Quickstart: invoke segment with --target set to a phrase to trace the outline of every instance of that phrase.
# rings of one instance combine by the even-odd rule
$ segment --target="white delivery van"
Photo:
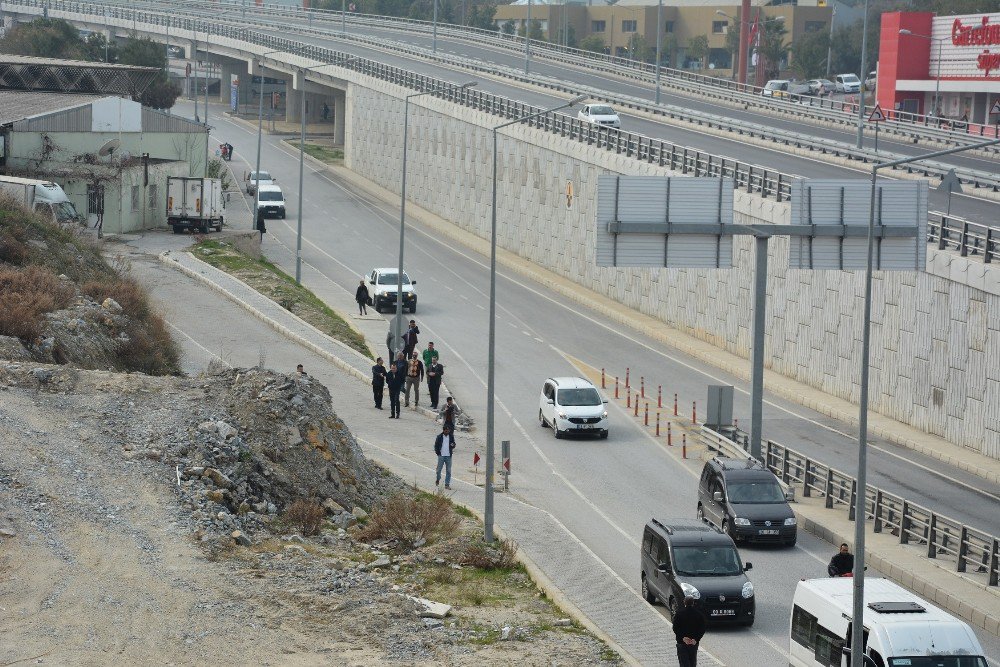
[[[58,184],[49,181],[8,176],[0,176],[0,192],[14,198],[17,203],[26,210],[43,214],[51,220],[64,223],[78,223],[82,220],[74,206],[68,199],[64,191]]]
[[[167,222],[175,233],[182,233],[186,229],[196,229],[203,233],[208,233],[210,227],[214,227],[216,231],[221,231],[224,221],[225,202],[220,179],[193,177],[167,177]]]
[[[969,625],[889,580],[881,578],[865,578],[863,624],[866,667],[988,667],[981,645]],[[853,578],[825,578],[799,581],[794,595],[790,626],[790,666],[795,667],[835,667],[862,666],[862,661],[852,661],[850,655],[853,606]]]

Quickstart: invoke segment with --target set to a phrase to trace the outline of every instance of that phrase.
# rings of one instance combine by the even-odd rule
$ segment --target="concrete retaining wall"
[[[597,268],[594,258],[594,218],[597,178],[602,173],[668,175],[670,171],[519,125],[501,131],[498,171],[498,243],[503,247],[579,283],[728,351],[748,358],[751,314],[752,255],[750,238],[737,238],[733,270],[625,269]],[[1000,274],[977,278],[983,289],[929,273],[883,273],[875,275],[871,405],[878,412],[994,458],[1000,458],[1000,295]],[[771,369],[836,396],[858,402],[863,273],[787,270],[788,240],[771,240],[767,357]],[[412,202],[484,238],[489,234],[493,117],[424,96],[411,103],[407,190]],[[386,83],[354,80],[348,94],[347,167],[388,189],[399,192],[404,91]],[[735,205],[738,222],[788,223],[789,206],[737,191]],[[930,249],[928,266],[940,273],[951,258]],[[575,196],[567,208],[566,182],[572,182]]]

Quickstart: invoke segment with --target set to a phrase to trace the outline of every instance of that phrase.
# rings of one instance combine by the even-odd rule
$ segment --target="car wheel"
[[[795,546],[797,542],[797,538],[793,538],[793,539],[785,543],[790,548],[794,547]]]
[[[754,617],[751,617],[749,620],[744,623],[743,622],[743,626],[748,628],[753,626],[754,624]]]
[[[280,217],[282,220],[286,219],[286,212],[284,211],[282,211]]]
[[[539,409],[538,419],[541,427],[546,428],[549,426],[547,422],[545,420],[541,409]]]
[[[655,605],[657,600],[655,595],[649,589],[648,585],[647,578],[643,572],[641,579],[641,590],[643,598],[650,604]]]
[[[554,419],[552,424],[552,428],[556,439],[562,439],[564,434],[559,430],[556,419]]]
[[[697,518],[703,522],[705,522],[705,520],[704,509],[700,502],[697,508]]]
[[[602,432],[601,431],[600,438],[603,439],[607,439],[610,431],[606,430]]]
[[[209,227],[207,223],[203,223],[199,228],[200,233],[205,234],[209,233]]]
[[[736,541],[736,537],[732,534],[728,520],[723,520],[721,528],[722,532],[732,538],[735,543]]]
[[[668,609],[670,616],[672,622],[675,618],[678,611],[678,603],[675,597],[671,596],[668,601]]]
[[[174,234],[181,234],[184,232],[184,228],[176,225],[172,227],[172,229]]]

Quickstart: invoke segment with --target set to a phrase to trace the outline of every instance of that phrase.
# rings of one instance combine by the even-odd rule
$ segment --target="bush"
[[[308,499],[299,499],[290,504],[284,513],[283,518],[286,523],[299,529],[303,536],[311,536],[318,533],[325,515],[324,509],[319,501],[313,497]]]
[[[156,314],[150,314],[143,320],[130,319],[126,332],[130,339],[118,352],[118,361],[125,370],[141,372],[150,375],[180,374],[180,357],[175,343],[169,333],[165,322],[162,317]]]
[[[459,560],[459,564],[489,570],[508,570],[516,566],[516,555],[518,547],[516,541],[498,538],[492,544],[488,544],[481,540],[468,543]]]
[[[391,497],[381,506],[373,511],[368,522],[358,533],[359,538],[366,541],[382,539],[393,539],[410,546],[422,537],[428,544],[441,539],[446,539],[456,535],[462,520],[454,511],[450,501],[445,496],[431,495],[423,495],[415,497],[404,494],[396,494]]]
[[[147,296],[144,289],[132,279],[126,278],[120,278],[113,281],[89,281],[84,284],[81,291],[98,303],[102,303],[107,298],[111,298],[122,306],[124,314],[133,319],[144,319],[150,316],[150,310]]]
[[[0,335],[16,337],[27,343],[33,343],[42,331],[43,315],[66,307],[74,296],[73,286],[63,282],[51,271],[40,267],[30,266],[23,269],[15,269],[0,267]]]

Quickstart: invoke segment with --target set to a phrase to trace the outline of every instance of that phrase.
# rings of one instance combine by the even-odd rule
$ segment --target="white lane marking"
[[[230,368],[232,368],[231,364],[230,364],[217,355],[211,352],[200,343],[184,331],[168,320],[166,320],[167,325],[181,335],[186,338],[197,347],[203,351],[210,358],[216,359]]]
[[[532,333],[522,330],[521,333],[526,336],[532,337]]]

